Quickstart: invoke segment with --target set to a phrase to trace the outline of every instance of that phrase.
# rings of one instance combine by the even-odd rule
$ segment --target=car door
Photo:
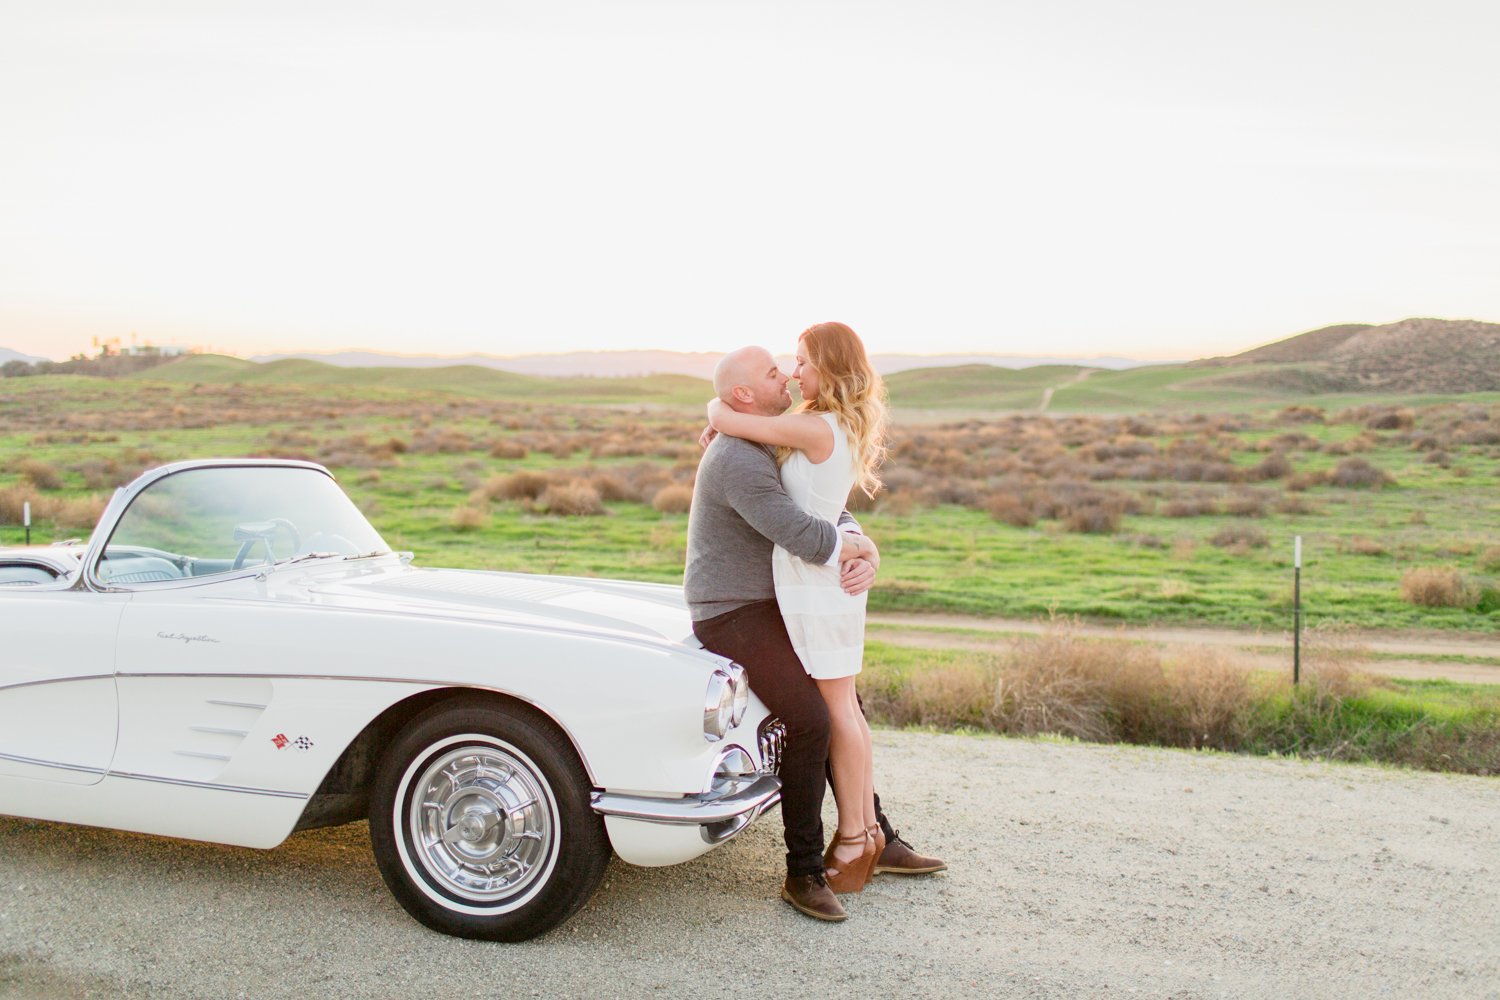
[[[69,587],[66,579],[5,582],[0,575],[0,775],[83,785],[98,783],[104,777],[114,754],[118,729],[118,707],[114,669],[116,637],[129,594],[102,594]]]

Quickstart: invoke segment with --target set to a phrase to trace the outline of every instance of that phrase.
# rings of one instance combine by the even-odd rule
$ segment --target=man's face
[[[750,360],[745,385],[752,391],[753,403],[749,406],[735,406],[740,410],[768,416],[778,415],[786,411],[792,402],[788,388],[788,376],[781,372],[775,360],[768,351],[760,351]]]

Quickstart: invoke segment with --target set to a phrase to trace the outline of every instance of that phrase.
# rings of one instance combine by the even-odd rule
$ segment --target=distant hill
[[[1373,327],[1368,324],[1344,324],[1317,329],[1227,357],[1205,359],[1191,363],[1198,366],[1218,366],[1242,363],[1293,363],[1325,360],[1329,352],[1356,334]]]
[[[1232,377],[1233,382],[1321,392],[1366,392],[1453,393],[1500,391],[1500,325],[1472,320],[1415,318],[1384,325],[1351,324],[1322,328],[1229,357],[1194,362],[1191,366],[1241,369]],[[1295,364],[1295,369],[1259,370],[1259,366]]]
[[[1469,320],[1411,319],[1385,325],[1349,324],[1319,329],[1228,357],[1116,369],[1074,364],[1041,365],[1013,368],[990,364],[942,365],[898,370],[886,376],[891,402],[905,420],[944,419],[944,413],[1205,411],[1224,412],[1301,403],[1340,407],[1366,401],[1449,397],[1462,393],[1500,393],[1500,325]],[[712,391],[707,379],[681,374],[604,377],[523,374],[484,365],[341,366],[296,357],[262,363],[227,356],[193,355],[168,360],[157,368],[120,377],[177,383],[279,385],[464,394],[494,399],[565,405],[569,403],[665,405],[697,411]],[[673,352],[619,352],[668,356]]]
[[[1500,390],[1500,325],[1469,320],[1413,319],[1360,331],[1330,350],[1326,364],[1331,374],[1354,382],[1360,389],[1409,392],[1472,392]]]
[[[349,351],[325,354],[304,353],[254,356],[251,361],[307,360],[340,367],[438,368],[471,365],[515,373],[551,377],[629,377],[671,373],[709,380],[722,352],[684,352],[641,350],[620,350],[510,356],[472,354],[460,356],[404,355],[365,351]],[[882,376],[918,368],[943,368],[981,365],[1015,369],[1047,365],[1070,365],[1094,368],[1121,369],[1158,363],[1118,357],[1070,358],[989,354],[876,354],[870,359]]]

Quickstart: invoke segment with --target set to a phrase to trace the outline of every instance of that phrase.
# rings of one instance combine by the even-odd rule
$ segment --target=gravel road
[[[0,817],[0,996],[33,998],[384,997],[432,995],[531,997],[800,995],[814,997],[1500,997],[1500,783],[1492,779],[1112,746],[884,731],[876,733],[878,780],[893,814],[915,845],[947,857],[950,872],[923,878],[880,877],[864,894],[845,898],[852,917],[840,926],[815,923],[779,902],[780,830],[774,815],[720,851],[672,869],[638,869],[614,862],[597,897],[571,921],[540,940],[514,946],[462,941],[425,931],[390,899],[371,860],[364,825],[298,834],[268,853]]]

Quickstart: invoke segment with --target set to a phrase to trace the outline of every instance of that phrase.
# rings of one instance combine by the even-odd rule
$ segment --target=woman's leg
[[[815,680],[828,708],[830,726],[829,759],[838,814],[837,828],[839,839],[856,842],[835,844],[834,859],[840,862],[853,862],[863,853],[862,835],[867,827],[864,803],[869,794],[867,783],[867,742],[862,732],[862,719],[853,695],[855,679],[851,677]]]
[[[878,817],[874,801],[873,763],[873,749],[871,732],[855,693],[855,686],[851,683],[849,690],[852,716],[859,730],[863,768],[861,794],[861,806],[863,821],[867,828],[878,827]]]

